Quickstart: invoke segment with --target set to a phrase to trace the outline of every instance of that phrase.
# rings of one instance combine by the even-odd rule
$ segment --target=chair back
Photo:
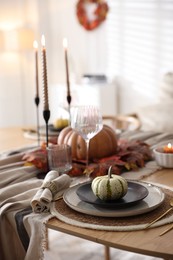
[[[131,115],[126,115],[108,116],[104,115],[103,118],[103,123],[108,125],[115,129],[119,129],[123,131],[126,130],[130,130],[128,131],[135,130],[139,130],[141,128],[141,124],[140,120],[136,117]]]

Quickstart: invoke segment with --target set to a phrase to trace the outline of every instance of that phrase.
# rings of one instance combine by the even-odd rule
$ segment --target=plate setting
[[[101,200],[95,196],[91,188],[91,182],[83,184],[76,190],[76,192],[80,199],[85,202],[90,203],[97,206],[103,207],[107,207],[113,209],[130,206],[135,204],[144,199],[148,194],[149,193],[147,188],[141,184],[128,181],[128,190],[126,194],[123,198],[116,200],[105,201]]]
[[[113,205],[111,207],[106,205],[102,206],[94,203],[89,199],[90,202],[83,201],[87,198],[80,198],[78,194],[83,188],[89,189],[88,183],[83,184],[79,184],[72,187],[65,191],[63,198],[65,202],[69,207],[78,212],[90,215],[104,217],[123,217],[139,215],[145,213],[152,211],[158,207],[163,203],[165,196],[164,192],[156,186],[147,183],[135,181],[130,181],[129,193],[131,192],[130,189],[134,190],[135,184],[139,184],[140,186],[136,186],[139,190],[143,187],[147,189],[149,195],[144,196],[143,193],[144,198],[140,197],[140,199],[135,198],[136,202],[134,202],[134,197],[131,202],[128,197],[129,202],[125,200],[121,201],[122,205],[119,207]],[[134,192],[135,196],[136,198],[136,192]],[[133,203],[130,205],[127,203]],[[113,203],[118,203],[114,201]],[[94,199],[97,200],[97,198]]]

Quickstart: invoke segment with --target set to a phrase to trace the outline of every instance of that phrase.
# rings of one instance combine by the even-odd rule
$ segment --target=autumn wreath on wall
[[[109,8],[107,3],[103,0],[80,0],[77,2],[76,9],[76,14],[79,22],[86,30],[90,31],[98,27],[106,18]],[[93,13],[94,17],[94,19],[89,19],[86,8],[87,6],[85,5],[89,4],[96,4],[96,7]]]

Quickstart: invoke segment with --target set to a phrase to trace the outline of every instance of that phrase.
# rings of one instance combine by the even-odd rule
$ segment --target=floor
[[[82,239],[78,238],[65,234],[63,234],[60,232],[49,230],[49,250],[45,252],[45,255],[44,260],[99,260],[104,260],[104,248],[102,245]],[[161,258],[159,258],[151,257],[124,251],[111,248],[111,260],[161,260]]]

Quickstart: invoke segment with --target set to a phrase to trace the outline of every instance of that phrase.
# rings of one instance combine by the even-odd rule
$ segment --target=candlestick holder
[[[48,148],[48,136],[49,138],[48,131],[48,123],[50,116],[50,110],[44,110],[43,113],[43,117],[45,121],[46,127],[46,145]]]
[[[39,117],[39,107],[40,99],[37,95],[34,100],[35,102],[36,107],[37,121],[37,136],[38,146],[40,146],[40,132]]]
[[[71,122],[70,108],[71,102],[72,99],[70,94],[67,94],[68,110],[69,112],[69,122]]]

